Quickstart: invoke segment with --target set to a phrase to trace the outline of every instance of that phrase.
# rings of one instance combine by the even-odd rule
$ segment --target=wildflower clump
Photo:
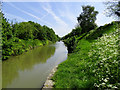
[[[114,88],[115,89],[120,88],[119,77],[120,77],[118,65],[119,64],[118,62],[118,58],[117,58],[119,53],[118,52],[118,43],[119,45],[118,38],[118,30],[116,30],[116,31],[109,34],[110,35],[104,34],[102,37],[97,39],[96,42],[93,43],[92,48],[89,53],[90,61],[96,62],[94,63],[93,64],[94,67],[93,72],[95,73],[96,83],[94,83],[94,87],[102,89],[110,89]]]

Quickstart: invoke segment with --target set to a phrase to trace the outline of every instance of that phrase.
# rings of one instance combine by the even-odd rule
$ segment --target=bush
[[[76,41],[76,37],[72,37],[70,38],[69,38],[65,40],[64,41],[65,45],[67,46],[68,52],[68,53],[72,53],[76,47],[77,42]]]

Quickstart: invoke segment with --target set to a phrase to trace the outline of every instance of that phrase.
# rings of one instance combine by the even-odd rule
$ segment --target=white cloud
[[[46,23],[46,24],[51,26],[51,24],[47,22],[36,16],[31,13],[25,11],[15,6],[11,3],[7,3],[16,9],[32,17],[36,19],[42,21],[40,22]]]
[[[50,14],[51,14],[56,21],[58,23],[63,25],[67,25],[64,21],[59,18],[52,10],[51,6],[47,3],[46,6],[43,6],[43,9]]]
[[[41,17],[41,19],[44,19],[49,13],[46,14]]]
[[[7,13],[4,13],[5,15],[6,16],[16,20],[16,19],[20,21],[25,21],[26,22],[28,21],[18,16]]]
[[[59,36],[62,36],[68,33],[71,29],[69,25],[63,20],[60,18],[60,14],[58,17],[55,13],[56,12],[53,12],[52,8],[49,3],[47,3],[41,7],[48,13],[49,14],[50,14],[55,21],[54,26],[51,27],[55,30],[56,34],[59,34]],[[56,11],[58,11],[57,9]]]
[[[26,7],[36,13],[40,13],[39,14],[44,16],[45,15],[41,12],[39,11],[41,10],[36,9],[40,7],[34,8],[30,6],[28,4]]]
[[[43,9],[44,10],[48,13],[44,15],[40,18],[33,14],[21,9],[17,7],[11,3],[9,2],[8,4],[18,10],[24,13],[25,14],[26,14],[36,19],[42,21],[40,22],[44,23],[51,28],[53,28],[56,34],[60,35],[61,36],[62,36],[68,33],[69,30],[71,30],[68,24],[66,23],[58,16],[53,12],[51,6],[48,4],[44,4],[46,5],[42,7]],[[56,23],[49,23],[49,21],[42,20],[49,14],[54,18],[55,22]],[[16,15],[16,19],[20,19],[23,20],[23,19],[17,16]],[[14,17],[14,15],[10,15],[8,16]]]
[[[102,12],[97,15],[97,19],[96,22],[98,26],[102,26],[109,23],[112,23],[110,22],[115,20],[111,17],[106,17],[104,13],[104,11]]]
[[[49,13],[44,14],[44,13],[37,9],[40,7],[35,8],[28,5],[25,6],[30,10],[31,10],[36,13],[37,13],[42,16],[40,19],[43,20]]]
[[[77,21],[76,17],[76,13],[73,13],[70,9],[70,7],[66,4],[67,5],[63,5],[64,9],[64,11],[62,10],[58,10],[59,13],[61,17],[63,17],[67,19],[72,23],[76,24],[76,19]]]
[[[67,26],[54,26],[53,29],[54,30],[56,31],[56,35],[57,34],[61,37],[68,34],[70,31],[71,33],[71,27]]]

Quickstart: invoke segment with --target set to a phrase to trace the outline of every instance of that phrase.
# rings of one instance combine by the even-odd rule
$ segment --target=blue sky
[[[63,36],[70,32],[75,26],[77,23],[77,18],[82,11],[82,5],[90,5],[95,7],[95,11],[96,10],[100,13],[97,15],[97,19],[96,22],[98,26],[104,25],[105,24],[115,20],[111,17],[106,17],[104,13],[105,13],[105,4],[104,6],[103,2],[3,2],[2,10],[5,15],[5,17],[11,21],[11,20],[19,22],[25,21],[33,21],[38,23],[42,25],[45,25],[54,29],[55,33],[59,35],[59,36]]]

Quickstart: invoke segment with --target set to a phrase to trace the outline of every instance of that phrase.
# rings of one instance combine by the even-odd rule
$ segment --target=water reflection
[[[46,63],[46,60],[52,56],[53,54],[54,56],[55,50],[55,46],[53,45],[48,45],[50,46],[45,46],[37,48],[33,49],[35,50],[31,50],[29,51],[24,53],[24,54],[17,56],[12,57],[8,60],[4,61],[2,65],[2,82],[3,80],[2,85],[3,88],[9,87],[7,86],[10,85],[13,81],[14,80],[18,77],[19,77],[19,72],[23,71],[21,72],[31,71],[34,67],[36,65],[42,63],[42,64]]]

